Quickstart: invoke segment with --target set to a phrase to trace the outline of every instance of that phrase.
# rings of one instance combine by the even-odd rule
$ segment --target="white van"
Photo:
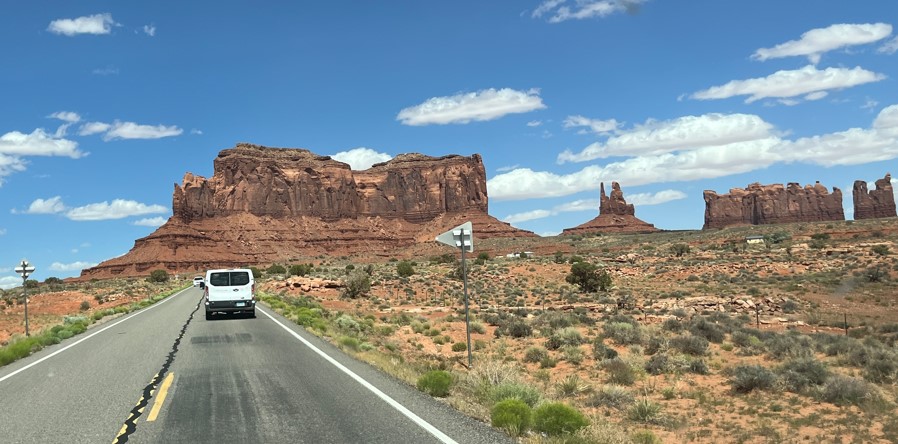
[[[238,312],[247,314],[251,317],[255,317],[255,285],[252,271],[248,269],[219,269],[206,271],[205,280],[205,311],[207,320],[211,319],[218,312],[236,313]]]

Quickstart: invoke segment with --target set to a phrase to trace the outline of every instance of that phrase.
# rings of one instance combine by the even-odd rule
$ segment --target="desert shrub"
[[[590,386],[583,382],[577,374],[571,374],[562,379],[556,386],[557,393],[561,397],[569,397],[588,390]]]
[[[540,360],[540,368],[545,369],[549,368],[553,368],[557,365],[558,361],[558,360],[548,355],[547,355]]]
[[[156,269],[158,270],[153,270],[150,274],[149,278],[146,280],[150,281],[148,282],[161,283],[165,282],[169,280],[169,275],[167,271],[162,269]]]
[[[495,403],[503,400],[512,399],[520,400],[529,406],[533,407],[538,403],[541,397],[539,390],[531,385],[514,382],[504,382],[490,388],[489,398]]]
[[[861,379],[838,375],[834,375],[824,384],[819,394],[820,399],[840,406],[853,405],[861,406],[864,402],[881,400],[882,396],[875,386]]]
[[[85,300],[80,304],[79,310],[80,308],[80,311],[85,311],[89,310],[91,306],[89,301]]]
[[[525,352],[523,359],[524,362],[539,362],[550,355],[545,348],[538,346],[530,346]]]
[[[782,309],[784,313],[788,314],[795,313],[800,307],[798,303],[790,299],[787,299],[782,305]]]
[[[408,277],[414,275],[415,271],[414,267],[411,262],[403,260],[397,263],[396,268],[398,276],[403,277]]]
[[[447,371],[441,370],[433,370],[426,373],[419,378],[417,382],[416,387],[423,392],[435,397],[444,397],[448,396],[450,387],[452,383],[452,377]]]
[[[491,411],[491,423],[493,427],[499,428],[505,430],[512,436],[516,436],[524,432],[529,429],[532,423],[533,412],[530,406],[522,401],[517,399],[507,399],[499,402],[494,405]]]
[[[262,274],[262,273],[258,268],[254,267],[249,267],[253,275],[254,279],[258,279],[261,278]]]
[[[708,340],[703,337],[694,335],[690,335],[686,335],[676,336],[670,340],[670,346],[675,349],[683,353],[696,356],[702,356],[706,354],[708,350],[709,344]]]
[[[889,271],[884,265],[878,265],[873,267],[868,268],[863,272],[863,276],[867,282],[874,283],[887,281],[889,277]]]
[[[876,254],[882,256],[888,255],[889,253],[889,247],[886,245],[879,244],[881,245],[875,245],[871,247],[871,251]]]
[[[653,355],[659,352],[664,352],[668,350],[670,345],[669,340],[666,336],[658,335],[651,335],[648,340],[645,346],[644,352],[649,355]]]
[[[777,368],[776,372],[784,388],[789,391],[796,393],[805,393],[808,388],[823,385],[830,375],[830,371],[826,365],[812,357],[806,357],[788,361],[781,366]]]
[[[871,382],[883,384],[887,384],[895,381],[898,370],[898,355],[891,351],[883,349],[879,349],[872,352],[864,366],[863,371],[863,375],[865,379]]]
[[[638,374],[629,363],[617,358],[614,359],[603,361],[602,368],[608,373],[608,377],[607,381],[612,384],[630,386],[636,381]]]
[[[470,324],[470,331],[473,333],[483,334],[486,333],[486,329],[483,323],[482,323],[478,321],[471,321]]]
[[[515,317],[508,320],[505,323],[498,326],[494,333],[496,337],[507,336],[515,338],[522,338],[532,335],[532,328],[527,320]]]
[[[634,444],[661,444],[662,440],[651,430],[639,430],[631,434],[631,439]]]
[[[613,384],[608,384],[603,386],[595,393],[586,400],[587,405],[593,407],[606,407],[618,409],[623,409],[630,405],[635,399],[634,395],[626,387]]]
[[[702,359],[694,359],[689,361],[687,370],[691,373],[702,375],[706,375],[710,373],[706,362]]]
[[[599,270],[596,265],[586,262],[576,262],[571,265],[570,274],[566,276],[566,282],[579,287],[582,292],[589,293],[600,291],[605,291],[612,286],[611,276],[604,270]]]
[[[289,269],[289,274],[292,276],[305,276],[309,274],[313,270],[313,266],[310,262],[309,264],[299,264],[291,265]]]
[[[662,329],[668,331],[676,333],[681,332],[684,328],[683,323],[679,319],[675,318],[667,318],[662,324]]]
[[[644,368],[649,374],[658,375],[667,373],[673,370],[673,364],[669,356],[665,353],[659,353],[654,355],[645,363]]]
[[[556,331],[549,337],[546,343],[546,348],[552,350],[556,350],[564,346],[579,345],[583,342],[583,337],[577,329],[573,327],[568,327]]]
[[[595,359],[601,361],[601,360],[612,359],[616,358],[618,356],[618,352],[612,348],[607,346],[603,341],[602,338],[596,338],[593,343],[593,355]]]
[[[277,264],[273,264],[265,270],[266,274],[271,275],[281,275],[286,274],[287,271],[285,267],[281,265]]]
[[[457,342],[452,344],[451,349],[454,352],[463,352],[467,350],[467,346],[466,342]]]
[[[811,235],[811,239],[813,240],[822,241],[829,240],[830,238],[830,234],[826,233],[815,233]]]
[[[551,311],[547,311],[540,314],[537,318],[534,323],[545,327],[545,331],[549,332],[560,329],[573,326],[579,323],[578,317],[572,314],[561,312]]]
[[[759,337],[744,329],[732,332],[731,339],[736,346],[740,347],[740,353],[744,355],[757,355],[763,352],[765,348],[763,342]]]
[[[742,365],[731,369],[729,381],[734,391],[738,393],[748,393],[754,390],[764,390],[773,388],[776,381],[776,375],[765,367],[758,365]]]
[[[582,349],[578,346],[571,345],[567,345],[562,348],[562,356],[564,360],[572,364],[577,365],[581,364],[584,358],[584,354]]]
[[[719,324],[714,323],[703,317],[696,317],[689,322],[688,329],[693,335],[703,337],[713,343],[721,343],[725,337],[725,331]]]
[[[603,328],[604,336],[607,337],[619,345],[626,345],[641,344],[643,340],[642,328],[640,326],[622,322],[613,322],[609,323],[606,323]]]
[[[575,408],[562,403],[546,403],[536,408],[533,412],[534,423],[533,428],[537,431],[550,436],[557,436],[565,434],[571,434],[582,428],[587,426],[589,423],[585,416]]]
[[[788,333],[786,334],[778,334],[771,337],[765,341],[765,346],[768,356],[774,359],[780,360],[810,357],[813,355],[814,345],[810,337],[800,334]]]
[[[344,336],[339,338],[338,342],[341,347],[354,351],[359,351],[360,343],[359,339],[354,337],[348,336]]]
[[[690,252],[690,248],[688,244],[682,243],[671,245],[670,249],[671,253],[677,257],[681,257],[686,254]]]
[[[367,295],[370,290],[370,277],[363,271],[353,271],[343,279],[343,289],[341,295],[343,297],[354,299]]]
[[[636,401],[628,410],[628,418],[634,421],[645,423],[652,423],[658,421],[661,409],[661,405],[646,398],[643,398]]]

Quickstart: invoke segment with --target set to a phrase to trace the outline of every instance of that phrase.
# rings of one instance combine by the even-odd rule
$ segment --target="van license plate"
[[[244,307],[245,305],[245,303],[243,302],[237,302],[236,304],[235,302],[235,307]]]

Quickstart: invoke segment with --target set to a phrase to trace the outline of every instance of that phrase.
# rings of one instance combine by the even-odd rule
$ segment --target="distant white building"
[[[753,235],[749,236],[746,236],[744,241],[748,244],[760,244],[765,243],[765,241],[764,236],[758,235]]]
[[[510,253],[506,255],[506,258],[520,258],[524,257],[526,258],[533,257],[534,253],[529,251],[525,251],[523,252],[516,252]]]

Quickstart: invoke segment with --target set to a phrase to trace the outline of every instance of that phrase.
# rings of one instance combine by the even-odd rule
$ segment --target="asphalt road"
[[[125,442],[140,443],[282,443],[512,443],[513,439],[465,416],[417,390],[347,356],[262,306],[257,309],[257,318],[223,317],[209,321],[204,320],[200,289],[191,288],[145,309],[95,326],[84,333],[0,369],[0,443],[37,443],[60,442],[99,443]]]

